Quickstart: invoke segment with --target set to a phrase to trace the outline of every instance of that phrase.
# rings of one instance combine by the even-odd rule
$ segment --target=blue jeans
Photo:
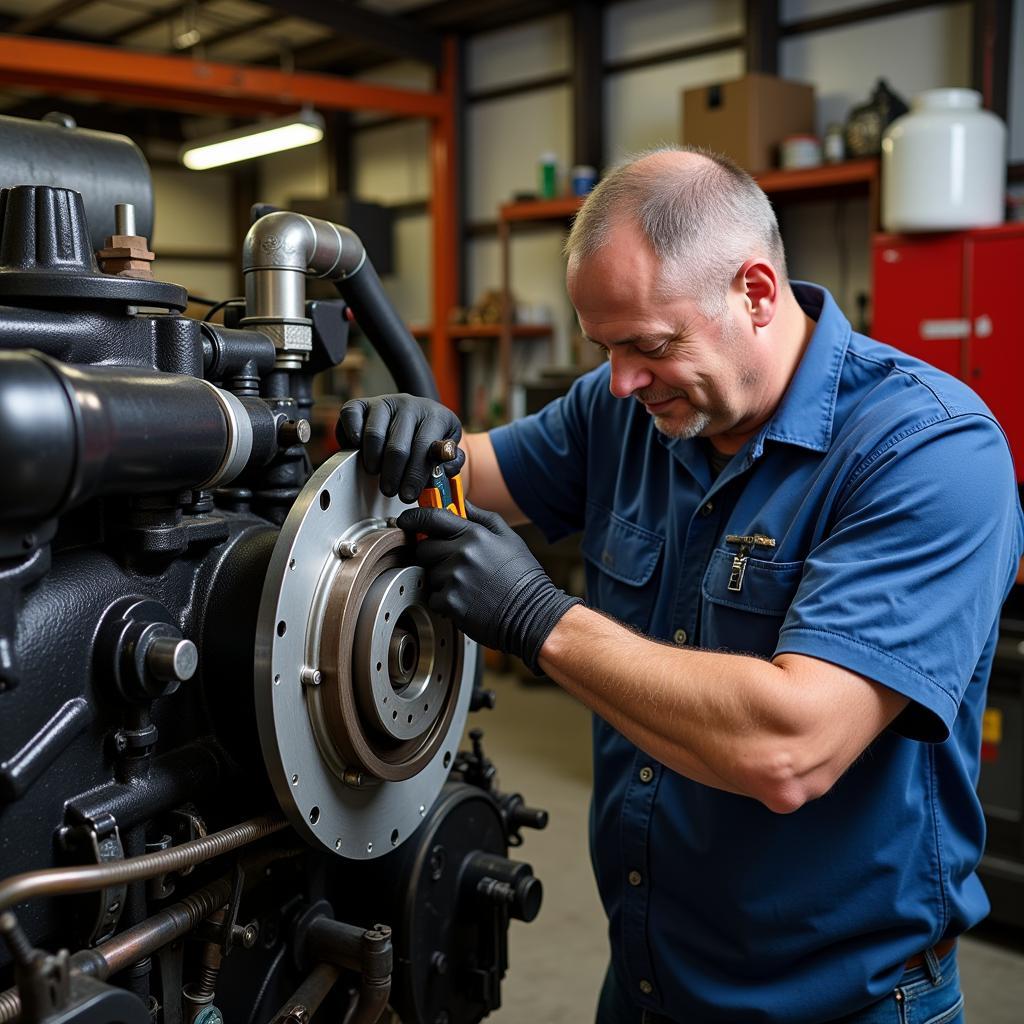
[[[892,993],[862,1010],[825,1024],[964,1024],[963,999],[960,989],[955,947],[940,962],[929,952],[929,963],[905,973]],[[604,981],[597,1012],[596,1024],[689,1024],[686,1020],[655,1015],[641,1009],[634,1004],[618,981],[610,966]]]

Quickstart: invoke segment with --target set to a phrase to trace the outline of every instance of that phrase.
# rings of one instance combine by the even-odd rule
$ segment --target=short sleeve
[[[946,738],[1015,575],[1022,550],[1021,513],[1011,458],[1003,433],[990,418],[973,413],[934,423],[878,448],[854,470],[839,497],[826,536],[808,555],[799,587],[785,619],[776,653],[803,653],[848,668],[910,698],[911,704],[893,727],[911,738],[940,742]]]
[[[490,436],[505,483],[517,504],[550,542],[582,529],[586,499],[590,420],[596,397],[607,390],[607,369],[605,365],[576,380],[566,395],[550,403],[539,412],[492,430]]]

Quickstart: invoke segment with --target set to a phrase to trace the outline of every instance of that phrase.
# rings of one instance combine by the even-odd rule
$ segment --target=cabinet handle
[[[970,335],[971,323],[966,319],[932,319],[921,321],[919,331],[922,340],[942,340],[966,338]]]

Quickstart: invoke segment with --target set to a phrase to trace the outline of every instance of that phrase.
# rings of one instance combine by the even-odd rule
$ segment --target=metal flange
[[[292,825],[307,839],[350,859],[367,859],[387,853],[414,832],[446,780],[465,723],[477,658],[477,646],[427,606],[423,571],[413,564],[407,536],[387,524],[407,506],[380,494],[377,480],[362,471],[356,453],[344,452],[331,458],[313,474],[292,508],[279,534],[265,580],[258,617],[255,662],[255,701],[262,751],[275,792]]]

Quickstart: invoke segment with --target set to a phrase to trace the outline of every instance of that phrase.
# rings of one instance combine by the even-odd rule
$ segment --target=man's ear
[[[735,287],[743,294],[746,308],[752,324],[755,328],[764,327],[771,323],[778,308],[779,294],[780,289],[777,273],[769,262],[759,259],[753,259],[743,263],[734,280]]]

